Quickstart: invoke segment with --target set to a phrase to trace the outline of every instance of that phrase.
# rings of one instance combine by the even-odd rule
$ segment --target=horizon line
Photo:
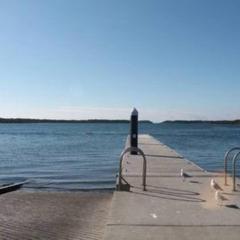
[[[130,119],[117,119],[99,118],[79,119],[68,119],[48,118],[24,118],[20,117],[8,118],[3,117],[5,118],[0,117],[0,123],[9,122],[56,122],[77,122],[81,123],[88,122],[126,122],[126,123],[130,122]],[[230,122],[228,123],[235,122],[240,122],[240,119],[231,119],[207,120],[197,119],[191,120],[181,119],[171,120],[167,120],[159,121],[159,122],[146,119],[142,119],[138,121],[141,122],[155,123],[174,122]]]

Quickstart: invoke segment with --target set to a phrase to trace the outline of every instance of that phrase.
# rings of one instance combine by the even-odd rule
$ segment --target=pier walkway
[[[231,208],[226,206],[231,204],[240,207],[240,192],[232,192],[232,186],[223,186],[223,177],[217,174],[207,172],[202,169],[193,163],[185,159],[173,150],[158,141],[149,135],[139,135],[139,146],[144,152],[147,158],[147,168],[146,191],[142,191],[142,160],[141,156],[126,154],[123,163],[123,176],[131,186],[130,192],[116,191],[114,194],[109,217],[105,233],[105,240],[151,240],[174,240],[172,239],[185,240],[189,239],[194,240],[210,239],[240,240],[240,209]],[[215,199],[215,192],[210,189],[210,181],[213,177],[224,190],[224,197],[229,199],[218,204]],[[183,168],[186,173],[192,176],[183,180],[180,175],[180,170]]]

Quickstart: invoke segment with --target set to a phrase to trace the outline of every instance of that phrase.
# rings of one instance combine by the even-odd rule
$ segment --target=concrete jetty
[[[224,186],[222,175],[205,171],[195,164],[185,159],[175,151],[148,135],[139,135],[139,146],[145,154],[147,159],[147,168],[146,191],[143,191],[142,184],[142,156],[126,154],[125,156],[122,169],[124,179],[130,184],[130,191],[115,191],[106,228],[104,239],[107,240],[151,240],[171,240],[176,239],[180,240],[197,239],[239,240],[240,232],[240,208],[240,191],[232,192],[232,186]],[[222,194],[227,200],[217,202],[215,199],[215,193],[210,186],[210,182],[213,177],[224,190]],[[180,174],[181,169],[191,177],[183,179]]]

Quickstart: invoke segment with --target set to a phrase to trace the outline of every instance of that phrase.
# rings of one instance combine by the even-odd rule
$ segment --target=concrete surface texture
[[[94,240],[100,240],[103,238],[104,230],[108,215],[112,197],[112,193],[74,193],[66,192],[62,193],[58,192],[27,192],[20,191],[0,195],[0,240],[49,240],[81,240],[87,239]]]
[[[145,240],[150,239],[154,240],[169,239],[192,239],[226,239],[235,240],[240,239],[240,208],[240,191],[232,192],[232,186],[224,186],[222,174],[211,173],[205,171],[192,162],[185,159],[173,150],[159,142],[149,135],[139,135],[139,147],[145,152],[147,159],[147,191],[142,191],[142,160],[141,156],[131,155],[126,155],[123,162],[123,178],[131,185],[130,192],[115,191],[104,238],[106,240],[141,239]],[[222,201],[215,200],[215,193],[210,186],[210,182],[213,177],[224,190],[222,194],[226,200]],[[191,177],[183,179],[181,176],[181,169]]]

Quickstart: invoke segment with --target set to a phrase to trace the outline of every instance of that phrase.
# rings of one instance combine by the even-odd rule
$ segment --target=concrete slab
[[[141,239],[148,240],[159,240],[190,239],[201,240],[205,239],[212,240],[224,239],[239,240],[240,230],[239,226],[205,226],[207,227],[199,226],[156,226],[158,227],[150,226],[109,226],[107,230],[105,239],[108,240],[137,240]]]
[[[193,163],[185,159],[173,150],[162,144],[150,136],[144,135],[139,137],[139,146],[147,155],[147,182],[146,191],[142,191],[142,160],[140,156],[126,155],[124,160],[123,167],[124,179],[131,185],[130,192],[115,192],[113,199],[105,236],[106,240],[114,239],[118,240],[127,239],[189,239],[202,239],[203,237],[209,239],[239,239],[240,227],[240,209],[230,207],[240,207],[240,191],[235,193],[231,192],[231,186],[223,186],[223,178],[221,174],[210,173],[205,171]],[[228,200],[220,202],[215,201],[215,194],[210,187],[210,181],[213,176],[224,189],[223,196]],[[193,177],[183,180],[180,175],[181,168]]]
[[[178,179],[172,178],[164,178],[159,181],[155,181],[158,179],[152,178],[148,180],[147,187],[147,191],[143,192],[139,183],[141,181],[131,182],[137,187],[131,188],[131,192],[115,192],[112,205],[117,207],[112,209],[108,224],[141,225],[202,225],[206,226],[211,225],[233,225],[240,224],[240,210],[233,209],[217,205],[214,196],[214,192],[210,191],[208,179],[199,178],[195,179],[201,184],[191,183],[182,183],[177,186]],[[230,195],[226,192],[225,196],[230,199],[223,204],[240,204],[239,200],[240,194]]]

